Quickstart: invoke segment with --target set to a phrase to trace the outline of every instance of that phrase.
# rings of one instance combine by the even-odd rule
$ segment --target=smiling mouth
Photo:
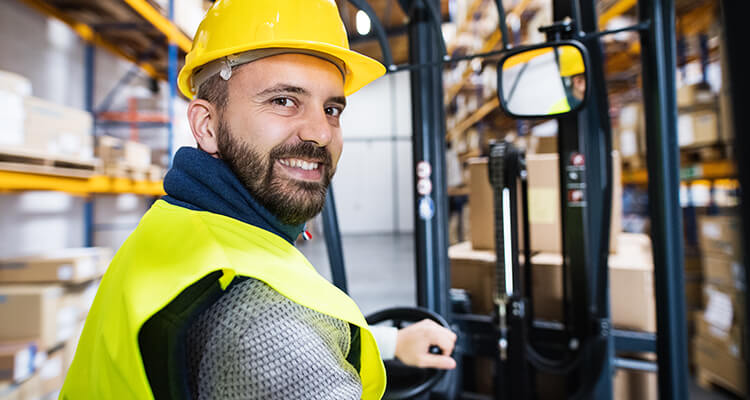
[[[320,181],[322,174],[324,163],[317,161],[305,160],[297,158],[284,158],[282,159],[277,159],[278,163],[282,165],[285,172],[293,178],[308,181]]]

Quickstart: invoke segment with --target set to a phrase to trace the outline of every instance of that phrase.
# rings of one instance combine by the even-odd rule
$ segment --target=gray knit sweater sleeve
[[[351,338],[348,323],[317,312],[293,302],[259,280],[249,279],[231,287],[219,300],[200,315],[189,327],[187,335],[187,356],[190,389],[193,399],[334,399],[339,400],[360,399],[362,391],[361,381],[356,370],[346,359],[349,352]]]

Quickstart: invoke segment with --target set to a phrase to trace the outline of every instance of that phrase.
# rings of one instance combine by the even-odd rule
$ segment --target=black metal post
[[[588,237],[590,261],[589,281],[594,289],[591,293],[591,301],[595,308],[601,335],[606,340],[603,360],[593,393],[593,399],[611,399],[613,395],[613,385],[615,346],[611,328],[609,288],[609,270],[608,266],[613,198],[612,133],[610,124],[608,94],[606,85],[604,52],[598,36],[582,40],[587,48],[590,64],[588,73],[592,81],[588,83],[590,92],[589,101],[579,120],[582,124],[586,145],[584,150],[587,158],[587,186],[589,199],[588,208],[590,219],[590,228]],[[596,0],[583,0],[574,5],[574,14],[578,14],[579,19],[576,32],[587,34],[598,32],[598,20]]]
[[[328,189],[322,215],[325,240],[330,265],[333,284],[345,293],[348,293],[347,281],[343,253],[341,237],[338,222],[332,184]]]
[[[675,13],[674,0],[651,1],[641,0],[638,5],[639,18],[641,22],[650,21],[650,29],[641,34],[644,109],[646,126],[649,209],[654,262],[654,278],[657,318],[657,352],[660,399],[688,399],[687,378],[687,335],[684,286],[683,255],[684,249],[681,210],[679,200],[679,152],[677,138],[677,116],[675,75],[676,67]]]
[[[411,84],[414,175],[415,189],[415,239],[417,290],[417,302],[419,306],[425,307],[440,314],[449,319],[450,303],[449,305],[450,273],[447,254],[448,240],[447,230],[448,208],[446,190],[445,165],[445,124],[441,66],[419,68],[411,71]],[[414,65],[439,61],[440,57],[436,31],[430,24],[429,10],[422,2],[416,1],[411,3],[409,29],[410,64]],[[438,5],[436,0],[423,0],[434,2]]]
[[[734,152],[740,186],[740,216],[743,236],[741,240],[744,249],[750,249],[750,206],[747,195],[750,190],[750,158],[741,152],[750,148],[750,140],[747,134],[743,134],[750,126],[750,120],[748,113],[744,112],[746,94],[750,87],[747,71],[750,70],[750,63],[744,55],[747,34],[746,19],[747,4],[743,2],[729,1],[721,1],[722,17],[722,25],[724,29],[727,63],[727,70],[728,82],[724,82],[723,86],[729,92],[732,115],[732,127],[722,127],[722,129],[733,129],[735,133]],[[744,357],[746,364],[746,382],[750,382],[750,350],[746,348]],[[747,276],[747,269],[750,264],[750,251],[744,251],[745,287],[748,287]],[[750,321],[750,309],[746,304],[744,312],[745,321]],[[745,329],[745,343],[750,343],[750,330]],[[750,399],[750,390],[746,398]]]

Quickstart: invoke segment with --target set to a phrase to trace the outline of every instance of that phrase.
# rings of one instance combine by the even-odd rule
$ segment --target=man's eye
[[[341,115],[342,111],[340,108],[336,107],[327,107],[325,110],[326,114],[330,116],[337,117]]]
[[[283,107],[290,107],[294,106],[294,101],[289,98],[283,97],[281,98],[277,98],[272,100],[272,103]]]

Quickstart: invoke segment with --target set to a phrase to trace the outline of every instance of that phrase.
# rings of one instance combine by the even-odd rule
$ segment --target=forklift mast
[[[536,327],[528,299],[531,288],[529,281],[510,274],[516,291],[501,291],[508,269],[519,275],[518,225],[523,222],[525,243],[529,243],[528,215],[518,222],[516,209],[504,213],[502,200],[495,203],[498,260],[497,311],[495,315],[451,314],[450,267],[448,260],[448,215],[445,167],[445,124],[442,75],[442,65],[462,59],[499,55],[514,50],[508,43],[502,0],[496,0],[504,49],[495,52],[451,58],[446,55],[435,12],[439,7],[439,0],[399,0],[408,17],[410,64],[404,67],[390,64],[391,56],[384,35],[378,35],[389,72],[409,69],[411,77],[415,230],[417,305],[445,317],[458,334],[457,356],[479,354],[496,357],[496,399],[533,398],[533,382],[526,369],[552,371],[566,377],[568,399],[612,399],[612,381],[615,367],[659,372],[659,399],[688,399],[687,348],[683,261],[682,220],[679,199],[679,159],[677,140],[675,25],[675,0],[638,0],[638,24],[613,31],[599,31],[595,0],[552,0],[554,21],[561,21],[544,30],[549,42],[574,41],[583,45],[588,56],[589,96],[580,112],[558,116],[558,143],[562,237],[564,328]],[[646,126],[648,186],[657,322],[657,335],[612,329],[609,308],[608,259],[612,196],[612,140],[601,36],[625,30],[637,31],[641,37],[644,108]],[[504,143],[492,145],[489,165],[496,196],[503,196],[504,188],[512,191],[508,205],[517,208],[516,193],[523,192],[522,203],[526,203],[524,156]],[[332,191],[323,214],[334,279],[345,289],[345,278]],[[569,358],[551,361],[535,352],[530,337],[558,339]],[[617,353],[656,352],[656,363],[619,359]],[[732,79],[743,82],[737,60],[730,65]],[[377,30],[383,30],[371,9],[367,10]],[[427,398],[457,398],[445,391]],[[506,216],[515,232],[504,233]],[[734,114],[737,127],[743,126],[741,113]],[[461,380],[460,374],[447,374],[444,379]],[[500,253],[505,248],[512,248],[510,259]],[[747,183],[747,170],[740,173],[741,183]],[[523,262],[530,263],[528,246]],[[502,389],[521,383],[522,388]],[[747,206],[742,206],[747,223]],[[506,166],[515,165],[511,174]],[[357,5],[364,0],[350,0]]]

